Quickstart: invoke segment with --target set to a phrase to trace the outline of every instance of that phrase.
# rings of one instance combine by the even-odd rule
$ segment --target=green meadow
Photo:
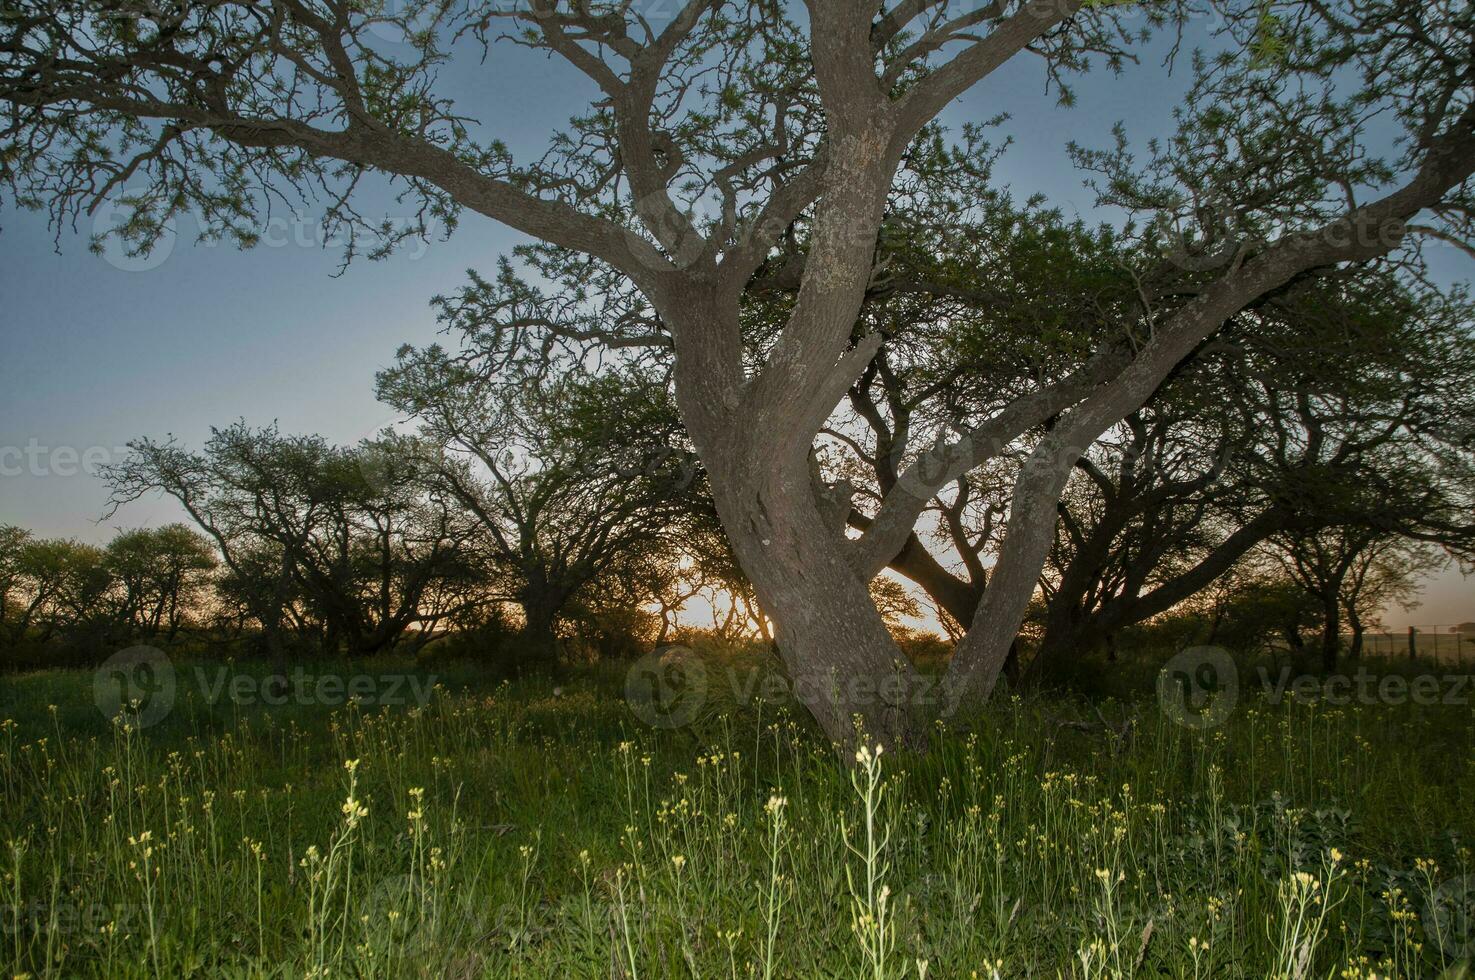
[[[680,727],[650,727],[626,698],[626,673],[615,665],[551,681],[492,682],[468,668],[434,671],[400,660],[306,666],[293,685],[326,702],[324,678],[373,688],[339,703],[262,703],[265,669],[177,664],[173,703],[163,718],[123,713],[110,720],[96,703],[105,686],[89,671],[48,671],[5,678],[0,704],[3,965],[9,976],[238,977],[1465,977],[1475,942],[1475,715],[1468,704],[1330,704],[1255,690],[1217,726],[1184,724],[1148,691],[1136,698],[1033,694],[1001,698],[986,714],[938,725],[925,752],[840,759],[794,706],[747,698],[770,665],[754,654],[707,649],[707,697]]]

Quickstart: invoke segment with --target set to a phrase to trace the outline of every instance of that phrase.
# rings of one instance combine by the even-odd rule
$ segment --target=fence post
[[[1417,629],[1411,625],[1408,629],[1408,647],[1409,657],[1411,661],[1416,659],[1417,654],[1416,647],[1416,641]]]

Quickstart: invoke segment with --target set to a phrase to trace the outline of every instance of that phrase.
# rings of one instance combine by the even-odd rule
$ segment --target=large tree
[[[1475,395],[1475,337],[1469,303],[1459,289],[1448,297],[1408,285],[1399,270],[1382,261],[1312,274],[1245,309],[1175,367],[1151,398],[1082,454],[1060,503],[1060,521],[1041,579],[1041,644],[1030,664],[1039,665],[1110,642],[1113,632],[1159,614],[1192,596],[1277,532],[1359,526],[1378,536],[1393,528],[1467,555],[1474,531],[1469,490],[1475,455],[1450,422],[1469,415]],[[989,189],[989,153],[960,156],[940,149],[911,155],[879,249],[881,273],[867,290],[860,329],[880,332],[884,342],[848,393],[848,408],[827,423],[826,468],[855,504],[848,522],[864,531],[874,507],[898,482],[906,445],[945,437],[954,419],[1009,400],[1057,363],[1113,334],[1125,340],[1149,326],[1136,320],[1130,243]],[[1024,453],[1016,451],[956,479],[929,503],[930,520],[920,524],[890,566],[926,590],[948,625],[971,622],[987,585],[991,560],[1007,531],[1008,496]],[[797,284],[782,259],[750,291],[758,335],[775,314],[767,307]]]
[[[960,420],[947,441],[914,452],[859,538],[848,538],[815,491],[810,456],[815,437],[883,340],[855,330],[897,169],[917,136],[953,100],[1018,55],[1038,54],[1054,79],[1093,62],[1120,67],[1142,24],[1193,15],[1192,3],[1057,0],[826,2],[791,11],[775,3],[690,0],[660,22],[632,3],[462,7],[437,0],[408,3],[399,14],[351,0],[224,0],[101,7],[78,0],[16,0],[0,28],[0,96],[10,107],[0,165],[20,202],[50,207],[61,220],[118,188],[146,183],[125,233],[148,242],[169,214],[196,205],[216,233],[252,240],[252,223],[269,196],[289,185],[330,195],[328,222],[363,228],[349,194],[366,170],[392,174],[429,213],[479,212],[567,253],[570,289],[503,321],[509,330],[672,348],[677,401],[735,554],[776,625],[778,643],[816,718],[836,741],[853,739],[855,715],[874,734],[903,740],[912,728],[906,700],[877,702],[846,679],[916,678],[871,600],[867,584],[903,547],[936,489],[1031,436],[1009,500],[1008,530],[983,599],[949,666],[952,698],[987,696],[994,685],[1053,540],[1058,500],[1081,453],[1149,397],[1177,363],[1239,310],[1312,270],[1370,259],[1408,246],[1411,233],[1465,240],[1475,142],[1470,58],[1475,12],[1458,2],[1217,3],[1212,52],[1197,58],[1178,136],[1154,145],[1140,166],[1124,148],[1076,156],[1101,177],[1102,200],[1140,216],[1139,330],[1126,348],[1111,340],[987,414]],[[437,85],[438,69],[456,43],[523,44],[546,50],[599,92],[538,164],[521,165]],[[798,286],[783,324],[756,353],[743,343],[742,300],[750,281],[800,218],[806,218]],[[628,279],[636,298],[617,319],[578,292],[600,276]],[[388,21],[414,40],[409,58],[386,54],[372,32]],[[1196,270],[1193,283],[1153,274],[1175,260]],[[1399,142],[1387,154],[1376,152],[1390,129]]]

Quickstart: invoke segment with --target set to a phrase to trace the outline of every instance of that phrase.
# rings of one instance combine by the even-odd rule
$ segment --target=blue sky
[[[89,253],[90,220],[55,237],[44,216],[7,207],[0,211],[0,449],[0,511],[0,522],[103,543],[116,529],[173,520],[178,513],[163,500],[134,503],[109,524],[98,523],[107,491],[77,460],[107,458],[131,438],[172,434],[197,447],[211,427],[243,418],[256,425],[277,421],[285,431],[319,432],[335,442],[354,442],[397,418],[372,397],[372,378],[402,343],[428,342],[437,332],[428,299],[462,284],[467,267],[485,269],[520,239],[514,233],[478,215],[466,215],[451,240],[416,244],[383,262],[357,261],[338,277],[341,251],[318,241],[313,216],[277,215],[262,246],[243,252],[227,245],[195,246],[191,220],[183,219],[173,245],[143,264]],[[1066,212],[1091,217],[1092,197],[1063,153],[1068,140],[1105,147],[1118,119],[1139,139],[1164,131],[1185,71],[1168,82],[1154,60],[1118,79],[1102,74],[1078,80],[1079,105],[1069,110],[1056,109],[1037,59],[1018,58],[951,107],[944,120],[954,125],[1008,111],[1015,144],[1002,160],[997,175],[1021,194],[1040,190]],[[534,52],[501,52],[486,65],[459,59],[442,76],[460,111],[476,117],[522,158],[537,152],[551,130],[586,104],[588,90],[559,65]],[[1450,572],[1431,584],[1424,607],[1408,615],[1392,610],[1390,626],[1475,620],[1475,583]],[[359,204],[361,210],[407,221],[409,210],[376,187]],[[1449,274],[1468,277],[1470,270],[1450,261]]]

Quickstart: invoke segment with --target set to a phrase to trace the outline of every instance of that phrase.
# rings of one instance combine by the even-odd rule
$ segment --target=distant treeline
[[[716,580],[695,543],[717,544],[721,538],[687,534],[685,548],[675,548],[674,495],[626,479],[617,492],[605,492],[588,471],[572,473],[563,464],[503,482],[504,499],[458,498],[420,442],[387,436],[348,449],[239,424],[216,432],[202,453],[142,440],[108,475],[120,501],[159,491],[175,498],[193,523],[122,532],[105,547],[37,537],[18,527],[0,527],[0,643],[11,665],[93,660],[127,644],[191,641],[274,658],[305,653],[360,656],[396,649],[416,650],[433,641],[472,642],[487,659],[550,660],[561,649],[584,657],[632,652],[660,639],[672,629],[676,605]],[[461,489],[473,493],[469,475],[462,474]]]
[[[434,642],[446,656],[475,660],[499,671],[551,666],[552,661],[630,657],[665,643],[701,637],[771,642],[768,625],[714,535],[686,539],[707,549],[679,548],[672,538],[658,536],[556,602],[543,620],[528,579],[498,564],[472,523],[441,502],[364,481],[362,464],[383,445],[332,450],[319,440],[284,440],[273,432],[236,428],[217,434],[211,452],[246,438],[258,449],[313,448],[318,465],[335,470],[342,482],[330,498],[323,483],[295,503],[283,493],[253,514],[279,518],[226,536],[214,521],[207,534],[181,523],[119,532],[106,546],[37,537],[22,528],[0,525],[0,670],[93,663],[126,646],[142,643],[275,659],[420,651]],[[1271,645],[1309,653],[1316,646],[1357,655],[1381,608],[1413,603],[1420,577],[1440,563],[1430,550],[1396,539],[1367,541],[1325,534],[1267,542],[1199,592],[1164,613],[1091,635],[1069,656],[1049,656],[1048,627],[1062,616],[1060,578],[1045,584],[1022,630],[1015,680],[1058,667],[1067,670],[1086,653],[1116,661],[1119,646],[1158,648],[1205,641],[1247,651]],[[927,604],[893,578],[882,577],[872,591],[898,639],[913,657],[946,656],[949,640],[905,624],[928,615]],[[677,621],[681,607],[699,598],[711,624]],[[944,608],[931,606],[945,634],[957,630]]]
[[[0,544],[0,640],[12,664],[94,657],[126,643],[203,640],[279,659],[302,651],[361,656],[434,644],[513,669],[633,653],[673,640],[697,608],[720,637],[796,643],[734,557],[732,500],[722,520],[710,475],[676,407],[676,387],[665,355],[598,363],[550,360],[545,349],[491,329],[482,300],[497,308],[528,297],[506,270],[444,313],[460,348],[405,348],[377,380],[376,395],[415,425],[346,446],[240,422],[215,430],[201,448],[144,438],[102,473],[111,490],[106,518],[145,495],[172,499],[186,523],[121,534],[104,548],[40,539],[8,527]],[[1475,345],[1467,303],[1418,293],[1383,269],[1365,268],[1247,310],[1167,377],[1140,406],[1082,449],[1061,449],[1068,464],[1032,596],[1003,669],[1018,679],[1092,656],[1112,660],[1123,642],[1213,642],[1247,650],[1273,642],[1335,664],[1344,651],[1356,655],[1381,610],[1415,603],[1420,580],[1449,561],[1475,564],[1474,445],[1462,401],[1475,392]],[[975,378],[933,373],[928,352],[949,347],[955,319],[938,313],[938,336],[880,348],[810,448],[805,482],[757,497],[764,508],[807,498],[815,533],[848,545],[836,575],[866,582],[881,624],[914,647],[927,621],[955,641],[983,614],[1018,513],[1017,480],[1039,460],[1018,448],[936,485],[930,446],[950,431],[949,406],[1004,376],[995,351],[976,351]],[[877,561],[863,543],[899,497],[923,501],[914,527]],[[735,522],[751,546],[804,563],[821,560],[796,538],[782,538],[762,512]],[[1068,248],[1048,268],[1090,253],[1080,228],[1057,228]],[[1025,241],[1018,261],[1045,261],[1056,245]],[[1031,364],[1031,345],[1012,341],[1004,346]]]

